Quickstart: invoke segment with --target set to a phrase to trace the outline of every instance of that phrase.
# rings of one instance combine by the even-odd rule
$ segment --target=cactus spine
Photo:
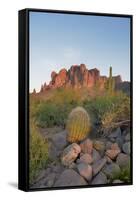
[[[78,108],[73,109],[69,115],[67,122],[66,128],[68,132],[67,136],[67,140],[72,143],[74,142],[78,142],[82,140],[86,137],[89,132],[91,126],[90,125],[90,118],[87,112],[84,108],[80,107],[76,107]]]

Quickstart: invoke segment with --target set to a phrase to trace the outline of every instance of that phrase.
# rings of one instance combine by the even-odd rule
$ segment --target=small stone
[[[78,162],[83,162],[89,164],[91,164],[93,161],[93,159],[91,155],[87,153],[86,153],[82,155],[79,160],[81,160]]]
[[[109,141],[106,143],[106,150],[111,149],[111,146],[113,143]]]
[[[66,137],[67,133],[65,129],[64,131],[63,131],[59,133],[54,134],[51,139],[53,143],[56,147],[57,149],[61,150],[65,148],[68,143],[67,142]]]
[[[85,163],[79,163],[77,166],[78,171],[80,175],[86,179],[88,181],[90,181],[92,178],[92,167],[89,165]]]
[[[118,137],[117,139],[116,137],[116,142],[120,148],[121,150],[122,148],[123,142],[123,138],[122,137]]]
[[[76,169],[77,168],[76,163],[72,162],[74,163],[72,163],[69,165],[69,169]]]
[[[101,151],[100,152],[105,150],[105,143],[103,141],[96,140],[93,142],[93,146],[97,151]]]
[[[119,166],[117,164],[113,163],[107,165],[102,169],[104,170],[102,170],[105,175],[106,175],[108,179],[114,179],[119,175],[121,171]]]
[[[57,180],[53,186],[55,187],[66,186],[76,186],[87,185],[87,183],[84,178],[77,173],[77,172],[72,169],[67,169],[65,170],[64,170]]]
[[[128,133],[125,137],[125,141],[127,142],[130,141],[130,133]]]
[[[111,164],[113,162],[111,158],[110,160],[110,157],[106,156],[107,162],[109,164]]]
[[[94,163],[99,160],[101,159],[101,157],[98,151],[94,149],[93,148],[92,155],[93,159],[93,163]]]
[[[57,165],[52,167],[52,171],[56,173],[62,173],[63,169],[64,171],[64,166],[63,166],[59,164],[57,164]]]
[[[117,184],[122,183],[124,182],[118,179],[117,179],[112,182],[112,183]]]
[[[117,143],[115,143],[111,145],[111,149],[107,150],[105,154],[111,159],[114,160],[120,152],[120,149]]]
[[[130,156],[126,154],[122,153],[120,153],[117,158],[116,161],[117,164],[119,165],[121,169],[124,168],[131,166],[130,165]]]
[[[99,173],[102,168],[103,168],[107,161],[106,157],[104,158],[103,158],[95,162],[92,166],[93,172],[93,176],[94,176]]]
[[[85,139],[84,141],[80,143],[81,150],[83,153],[87,153],[91,154],[93,149],[93,142],[89,139]]]
[[[130,154],[130,142],[126,142],[123,146],[123,152],[127,154]]]
[[[78,156],[81,151],[81,149],[79,145],[75,143],[72,144],[65,148],[63,152],[61,157],[61,161],[64,166],[68,166],[75,161],[75,160]]]
[[[96,175],[93,179],[91,183],[91,185],[104,184],[106,184],[108,181],[106,175],[102,172],[100,172],[100,173]]]
[[[108,137],[111,138],[116,138],[121,136],[121,129],[119,127],[111,133]]]

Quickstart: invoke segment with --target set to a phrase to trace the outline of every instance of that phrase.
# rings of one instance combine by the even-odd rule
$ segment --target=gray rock
[[[93,142],[89,139],[85,139],[84,141],[80,143],[81,150],[83,153],[87,153],[91,154],[93,149]]]
[[[105,150],[105,143],[104,142],[99,140],[95,140],[93,143],[93,146],[97,151],[102,152]]]
[[[65,169],[63,165],[62,167],[62,165],[58,163],[57,165],[53,166],[52,167],[52,171],[56,173],[63,173],[61,172]]]
[[[118,183],[116,184],[122,183],[124,182],[118,179],[115,180],[111,183],[116,183],[114,184]]]
[[[39,188],[52,187],[54,183],[56,175],[55,173],[49,173],[51,174],[46,174],[34,184],[30,187],[32,188]]]
[[[117,137],[121,137],[121,129],[118,127],[117,129],[112,132],[112,133],[108,135],[108,138],[112,139],[110,138],[115,138],[116,140]]]
[[[65,148],[62,154],[61,158],[61,162],[64,166],[68,166],[75,161],[75,160],[78,156],[81,151],[81,149],[79,145],[75,143],[72,144]]]
[[[93,163],[97,162],[96,161],[101,159],[101,157],[98,151],[93,148],[92,155],[93,159]]]
[[[117,164],[113,163],[106,165],[102,170],[105,175],[106,175],[108,179],[112,179],[112,180],[119,176],[120,172],[121,172],[120,168]]]
[[[49,156],[51,160],[56,160],[56,159],[60,157],[58,156],[60,156],[62,151],[56,148],[56,147],[53,143],[49,142]]]
[[[117,158],[116,161],[117,164],[119,165],[121,169],[124,168],[131,166],[130,165],[130,156],[126,154],[122,153],[120,153]]]
[[[64,149],[64,146],[65,148],[68,143],[66,139],[66,134],[67,134],[66,130],[64,131],[63,131],[59,133],[53,135],[51,139],[53,143],[56,147],[56,148],[60,150]]]
[[[106,146],[106,150],[111,149],[111,146],[113,143],[109,141],[107,141]]]
[[[92,167],[89,165],[85,163],[80,163],[77,165],[77,169],[80,175],[83,177],[88,181],[90,181],[92,178]]]
[[[79,160],[78,163],[83,162],[89,164],[91,164],[93,161],[93,159],[91,155],[87,153],[83,154],[80,158],[81,159],[77,159]]]
[[[110,159],[114,160],[121,151],[117,143],[115,143],[111,145],[111,149],[108,149],[105,153]]]
[[[125,137],[125,141],[127,142],[130,141],[130,133],[128,133]]]
[[[56,175],[55,173],[52,173],[48,175],[46,179],[45,177],[45,181],[44,185],[46,185],[48,187],[52,187],[54,183]]]
[[[116,142],[122,151],[123,141],[124,143],[123,137],[118,137],[117,139],[116,137]]]
[[[100,172],[100,173],[96,175],[93,179],[91,183],[91,185],[104,184],[106,184],[108,181],[106,175],[102,172]]]
[[[87,185],[87,183],[84,178],[77,173],[77,172],[72,169],[66,169],[59,177],[58,179],[55,183],[53,187],[68,186],[76,186]]]
[[[110,164],[113,162],[112,159],[111,159],[107,156],[105,156],[107,160],[107,163]]]
[[[122,148],[124,153],[129,154],[130,154],[130,142],[125,142],[127,143],[124,143]]]
[[[69,165],[69,169],[75,169],[76,171],[77,167],[76,163],[72,162],[74,163],[72,163]]]
[[[93,172],[93,176],[94,176],[100,172],[100,171],[105,165],[107,161],[106,157],[105,157],[101,159],[96,161],[92,166]]]

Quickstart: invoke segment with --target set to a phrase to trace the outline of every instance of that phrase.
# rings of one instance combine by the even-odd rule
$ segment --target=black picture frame
[[[19,27],[18,33],[19,35],[19,65],[19,71],[18,75],[19,79],[18,83],[19,85],[18,89],[19,97],[18,96],[19,102],[19,119],[18,124],[19,128],[18,133],[18,161],[19,159],[18,166],[18,187],[20,190],[27,191],[34,191],[49,190],[66,189],[85,188],[115,186],[132,185],[133,183],[133,15],[120,14],[100,13],[91,12],[71,11],[58,10],[38,9],[34,9],[30,8],[32,9],[24,9],[19,11],[18,19],[19,23],[18,27]],[[32,12],[36,12],[57,13],[82,15],[86,16],[89,15],[96,16],[121,17],[130,19],[130,75],[130,88],[131,110],[131,127],[130,125],[131,131],[131,179],[130,183],[118,183],[106,184],[83,186],[78,186],[70,187],[72,186],[64,187],[41,188],[38,188],[34,189],[29,187],[29,13]]]

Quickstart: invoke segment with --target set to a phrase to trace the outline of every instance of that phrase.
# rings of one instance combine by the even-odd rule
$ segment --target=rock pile
[[[92,185],[114,183],[112,184],[120,183],[124,183],[120,178],[120,174],[123,169],[129,168],[130,164],[130,135],[129,131],[123,131],[119,128],[113,132],[106,138],[102,138],[92,139],[88,137],[83,141],[77,144],[77,143],[68,144],[66,140],[66,132],[64,131],[60,133],[54,134],[50,139],[55,145],[56,151],[59,152],[56,157],[55,161],[46,169],[42,170],[34,184],[32,186],[33,188],[40,187],[56,187],[65,186],[88,185]]]

